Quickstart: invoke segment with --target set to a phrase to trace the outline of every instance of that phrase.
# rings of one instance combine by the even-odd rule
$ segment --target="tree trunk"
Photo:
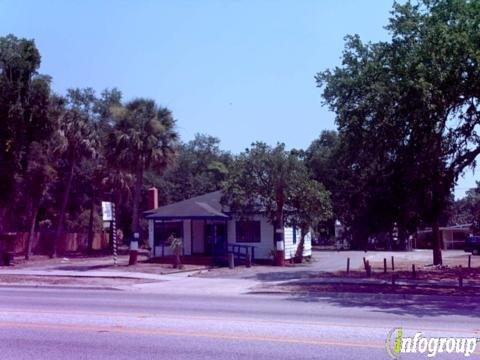
[[[132,221],[132,232],[134,233],[139,232],[139,210],[141,198],[141,191],[143,184],[143,169],[139,168],[136,175],[135,183],[133,200]]]
[[[130,254],[129,265],[135,265],[137,262],[137,258],[138,248],[141,244],[141,240],[139,236],[140,229],[139,226],[139,210],[141,198],[141,191],[143,183],[143,168],[139,165],[136,176],[135,183],[133,200],[132,223],[132,240],[130,243]],[[138,234],[137,238],[134,234]]]
[[[93,229],[94,223],[95,200],[95,199],[96,198],[92,197],[90,210],[89,221],[88,235],[87,248],[88,253],[91,253],[93,250],[93,243],[94,233]]]
[[[50,256],[51,258],[56,257],[57,253],[57,246],[63,231],[65,218],[66,210],[71,189],[71,184],[73,179],[74,171],[74,164],[75,163],[71,162],[67,179],[67,184],[63,196],[62,202],[59,219],[57,227],[57,231],[53,242]]]
[[[5,206],[0,208],[0,233],[4,232],[6,225],[6,219],[7,207]]]
[[[275,217],[275,224],[274,229],[275,227],[274,238],[274,245],[276,246],[277,242],[283,241],[284,239],[283,229],[284,221],[283,204],[281,208],[278,207],[281,205],[277,205],[277,209]]]
[[[442,145],[442,134],[437,134],[431,148],[434,150],[434,155],[437,162],[434,167],[438,172],[432,176],[432,195],[431,202],[432,200],[431,213],[433,218],[432,225],[432,235],[433,265],[443,265],[441,250],[442,242],[439,226],[439,220],[445,205],[444,201],[444,197],[446,194],[444,184],[450,182],[443,182],[447,180],[444,175],[443,180],[440,174],[443,172],[437,170],[443,168],[441,163]],[[451,191],[448,188],[448,193]]]
[[[432,243],[433,253],[433,264],[436,265],[441,265],[443,264],[442,260],[441,241],[441,237],[440,239],[441,234],[439,228],[438,220],[434,220],[433,224],[432,225],[432,233],[433,239]]]
[[[295,257],[295,261],[299,263],[302,263],[303,261],[303,256],[305,240],[305,235],[306,237],[307,231],[303,228],[301,228],[300,231],[300,240],[297,247]]]
[[[32,206],[32,214],[31,219],[30,230],[29,235],[27,241],[25,253],[25,260],[29,260],[31,255],[33,241],[34,241],[36,223],[39,207],[39,202]]]
[[[280,248],[284,245],[284,211],[283,207],[284,207],[283,197],[279,196],[277,199],[277,207],[275,216],[274,233],[274,241],[275,257],[274,262],[275,260],[275,265],[280,266],[284,265],[285,252],[284,248]]]

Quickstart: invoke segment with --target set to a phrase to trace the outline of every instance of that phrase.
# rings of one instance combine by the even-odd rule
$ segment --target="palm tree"
[[[65,185],[62,198],[56,234],[52,248],[51,257],[56,257],[57,245],[64,228],[65,216],[71,189],[72,182],[75,171],[82,160],[95,157],[97,153],[98,143],[98,136],[94,126],[87,115],[75,106],[69,109],[66,109],[61,119],[60,130],[63,140],[58,146],[57,151],[63,153],[67,167]]]
[[[118,219],[124,205],[131,201],[131,190],[133,183],[133,176],[129,173],[122,169],[117,168],[113,167],[108,167],[108,173],[104,173],[104,177],[102,180],[102,187],[104,194],[108,194],[111,202],[113,201],[115,208],[115,218]],[[110,247],[113,248],[113,239],[114,238],[110,237]],[[89,243],[89,249],[91,249],[90,241]],[[118,221],[117,224],[118,227]]]
[[[28,162],[27,175],[24,181],[25,190],[30,194],[28,200],[29,218],[29,234],[27,241],[25,252],[25,259],[29,260],[32,250],[32,246],[35,234],[38,213],[41,205],[46,195],[57,176],[57,172],[52,165],[52,148],[53,140],[39,143],[34,141],[31,145],[31,155]]]
[[[178,135],[175,129],[175,122],[170,111],[166,108],[158,107],[153,99],[136,99],[121,107],[117,107],[112,112],[116,121],[113,132],[109,135],[109,159],[116,165],[132,174],[134,178],[133,196],[132,224],[131,229],[133,233],[139,232],[139,209],[145,171],[155,170],[161,173],[173,160],[178,139]]]

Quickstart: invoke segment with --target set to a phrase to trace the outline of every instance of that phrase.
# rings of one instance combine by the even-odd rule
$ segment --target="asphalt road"
[[[419,301],[374,297],[290,297],[247,295],[228,297],[138,294],[119,291],[0,288],[0,359],[187,359],[386,359],[385,340],[388,329],[401,326],[408,332],[423,331],[426,335],[445,336],[480,336],[480,303],[441,301]],[[454,354],[444,358],[458,358]]]

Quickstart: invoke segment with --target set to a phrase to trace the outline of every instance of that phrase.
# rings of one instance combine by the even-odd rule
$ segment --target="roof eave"
[[[174,215],[170,216],[154,215],[155,214],[148,216],[144,217],[148,220],[201,220],[229,220],[232,218],[231,217],[227,215],[223,216],[218,215],[204,216],[176,216]]]

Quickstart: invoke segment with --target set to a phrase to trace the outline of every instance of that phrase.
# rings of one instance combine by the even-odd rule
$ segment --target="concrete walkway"
[[[46,276],[69,277],[85,277],[108,278],[128,278],[132,279],[155,280],[164,280],[166,275],[155,274],[139,272],[123,271],[112,271],[96,270],[82,271],[60,270],[44,270],[14,269],[0,269],[0,275],[13,275],[36,276]]]
[[[48,270],[6,269],[0,269],[0,275],[35,276],[85,278],[123,278],[145,280],[152,280],[150,282],[121,286],[114,286],[114,288],[127,291],[163,294],[192,295],[223,295],[227,296],[244,294],[248,293],[261,282],[255,280],[233,279],[215,279],[192,277],[190,276],[199,270],[163,275],[137,272],[123,271],[98,271],[94,270],[84,271]]]
[[[117,287],[123,290],[148,293],[184,295],[196,295],[234,296],[251,293],[254,289],[260,285],[259,281],[242,279],[219,279],[201,278],[185,276],[178,274],[172,274],[164,277],[162,282],[136,284],[131,286],[123,287]]]

